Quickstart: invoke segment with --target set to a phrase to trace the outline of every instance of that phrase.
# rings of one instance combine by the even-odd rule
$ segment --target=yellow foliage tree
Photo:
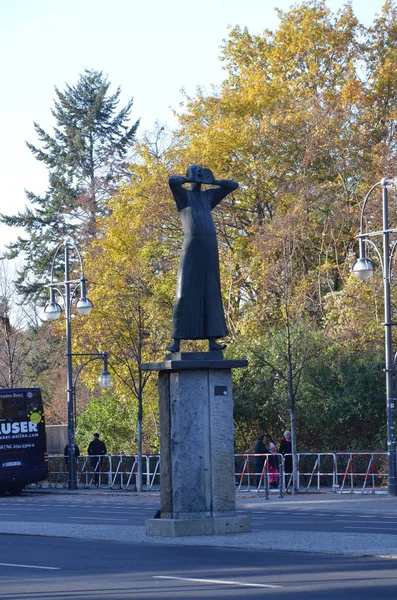
[[[212,169],[217,178],[234,178],[241,184],[237,192],[228,196],[216,210],[224,302],[232,342],[248,334],[253,338],[266,335],[270,328],[288,326],[293,328],[293,320],[303,317],[320,329],[332,319],[332,335],[355,336],[359,327],[348,327],[355,288],[350,280],[351,253],[355,249],[361,199],[377,177],[392,174],[386,168],[395,155],[397,18],[394,3],[386,1],[381,15],[369,30],[360,26],[349,3],[334,15],[323,0],[310,0],[285,12],[279,11],[280,23],[276,32],[265,31],[259,36],[235,26],[221,52],[227,76],[218,89],[209,95],[199,88],[195,97],[187,97],[171,145],[161,151],[162,130],[140,144],[138,158],[131,168],[131,182],[111,201],[112,214],[103,220],[86,262],[96,308],[79,335],[78,347],[111,351],[113,368],[118,377],[117,394],[142,401],[142,389],[152,422],[147,424],[148,440],[155,428],[154,389],[140,369],[141,362],[161,357],[168,337],[182,230],[167,183],[168,175],[184,173],[188,165],[196,162]],[[361,292],[366,309],[360,313],[368,315],[373,305],[373,294]],[[287,296],[281,287],[287,264],[290,276]],[[339,308],[346,317],[336,319]],[[372,331],[378,330],[375,318]]]

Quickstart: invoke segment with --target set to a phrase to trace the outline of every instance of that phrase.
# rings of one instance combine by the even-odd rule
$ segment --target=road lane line
[[[279,588],[284,587],[279,585],[265,584],[244,583],[240,582],[208,579],[194,578],[188,578],[173,576],[154,576],[152,577],[158,579],[177,580],[182,581],[203,583],[225,585],[230,585],[246,587],[272,588]]]
[[[41,507],[25,506],[12,506],[11,509],[13,510],[24,511],[22,510],[29,511],[34,511],[32,510],[39,511],[44,511],[45,509]]]
[[[350,526],[346,525],[344,529],[363,529],[368,531],[369,530],[382,530],[389,531],[392,535],[396,535],[396,532],[390,529],[390,527],[382,527],[375,525],[370,525],[369,523],[365,526]]]
[[[99,517],[91,517],[73,516],[68,516],[68,519],[88,520],[93,520],[98,521],[99,519]],[[125,522],[126,519],[124,518],[109,518],[104,516],[103,519],[107,521],[118,521]]]
[[[106,508],[99,510],[88,509],[90,508],[86,509],[88,513],[93,514],[97,513],[102,515],[105,514],[109,514],[109,509],[104,509]],[[112,506],[112,510],[113,512],[113,508]]]
[[[107,514],[109,513],[109,508],[107,509],[103,508],[105,509],[99,510],[88,510],[88,512],[92,514],[97,513],[103,515],[104,513]],[[136,515],[143,511],[140,511],[136,510],[136,511],[123,511],[123,514],[128,515],[131,513],[131,514]],[[155,512],[155,509],[150,509],[150,512]],[[113,507],[111,507],[112,513],[113,511]],[[115,514],[120,514],[116,512],[115,512]]]
[[[382,528],[382,526],[384,526],[388,528],[392,527],[396,525],[396,522],[385,522],[379,521],[378,525],[376,521],[372,523],[368,521],[361,521],[360,525],[355,526],[358,527],[364,528],[373,527],[378,527]],[[352,522],[351,521],[336,519],[329,520],[335,523],[346,523],[346,527],[348,524]]]
[[[388,522],[393,521],[397,523],[397,518],[395,515],[394,517],[374,515],[354,515],[354,518],[359,519],[370,519],[381,522],[381,521],[388,520]],[[348,518],[346,517],[345,521]]]
[[[50,567],[46,566],[28,565],[22,564],[6,563],[0,563],[0,566],[5,566],[23,568],[41,569],[48,570],[60,570],[60,567]]]

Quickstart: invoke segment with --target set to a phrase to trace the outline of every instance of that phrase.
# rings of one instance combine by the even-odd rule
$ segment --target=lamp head
[[[58,303],[54,301],[49,301],[51,302],[47,303],[44,309],[44,313],[45,313],[48,320],[56,320],[60,315],[62,311],[61,307]]]
[[[98,379],[98,381],[102,389],[107,389],[111,388],[113,384],[113,381],[112,377],[108,371],[103,370],[101,374]]]
[[[100,376],[98,379],[98,381],[102,389],[108,389],[113,386],[113,381],[111,376],[108,370],[108,355],[107,351],[102,353],[103,364],[103,368]]]
[[[374,269],[373,265],[370,259],[363,257],[359,257],[354,263],[352,267],[352,271],[354,276],[360,280],[364,281],[368,279],[373,275]]]
[[[83,316],[90,314],[91,311],[93,307],[93,303],[89,299],[85,297],[81,297],[77,302],[76,305],[76,309],[77,313]]]

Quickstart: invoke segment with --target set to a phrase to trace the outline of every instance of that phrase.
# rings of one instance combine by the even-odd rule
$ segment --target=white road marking
[[[393,525],[397,524],[397,520],[395,517],[391,518],[368,516],[360,516],[358,515],[354,518],[358,520],[362,518],[363,522],[368,522],[368,519],[372,519],[372,520],[375,524],[376,522],[380,523]],[[352,520],[351,518],[350,521]]]
[[[371,519],[376,521],[393,520],[397,522],[397,517],[395,516],[374,515],[358,515],[354,514],[356,515],[349,515],[347,516],[351,518],[353,517],[356,519]],[[342,515],[338,515],[339,518]]]
[[[12,510],[25,511],[44,511],[49,507],[56,510],[62,511],[66,509],[71,510],[87,510],[93,512],[108,512],[110,507],[106,506],[100,509],[93,509],[92,506],[94,505],[85,504],[87,505],[79,504],[80,505],[74,504],[76,505],[49,505],[45,507],[40,505],[40,507],[31,505],[27,506],[12,506]],[[151,511],[155,510],[157,507],[117,507],[111,506],[111,510],[128,512]]]
[[[104,513],[108,514],[110,509],[108,508],[104,508],[100,510],[90,509],[86,509],[91,513],[95,513],[104,514]],[[125,510],[122,512],[127,515],[130,513],[134,515],[138,514],[138,515],[143,511],[139,509],[135,509],[137,510],[133,510],[129,511]],[[146,509],[151,512],[155,511],[155,508],[150,508],[152,509]],[[113,507],[111,507],[111,511],[113,512]],[[117,515],[116,511],[115,512]]]
[[[96,520],[96,521],[100,518],[98,517],[90,517],[72,516],[68,516],[68,519],[87,520]],[[104,520],[109,521],[120,521],[124,522],[125,520],[125,518],[113,518],[103,517]]]
[[[45,509],[41,507],[31,506],[15,506],[15,505],[11,507],[14,510],[18,510],[18,511],[22,510],[29,511],[44,511]]]
[[[381,520],[374,520],[372,524],[368,521],[359,521],[360,525],[357,525],[358,528],[360,526],[365,527],[369,527],[373,526],[376,527],[384,525],[382,526],[394,527],[392,526],[396,525],[396,521],[392,522],[388,521],[389,522],[385,522]],[[350,524],[355,521],[352,519],[348,520],[334,519],[330,519],[330,521],[337,523],[343,523]]]
[[[344,523],[348,523],[352,521],[353,520],[352,518],[348,519],[341,519],[335,518],[331,518],[330,521],[335,522]]]
[[[367,524],[367,526],[345,526],[346,529],[361,529],[370,530],[374,529],[377,530],[381,530],[390,531],[390,527],[380,527],[376,525],[373,525]]]
[[[101,515],[110,513],[109,512],[109,508],[105,509],[105,508],[99,510],[91,509],[88,508],[87,511],[92,514],[95,513],[101,514]],[[113,507],[111,509],[113,512]]]
[[[188,578],[172,576],[153,576],[153,578],[161,579],[174,580],[203,583],[225,585],[232,585],[246,587],[272,588],[279,588],[284,587],[279,585],[265,584],[244,583],[240,582],[208,579],[194,578]]]
[[[5,566],[23,568],[41,569],[48,570],[60,570],[60,567],[50,567],[46,566],[28,565],[22,564],[6,563],[0,563],[0,566]]]

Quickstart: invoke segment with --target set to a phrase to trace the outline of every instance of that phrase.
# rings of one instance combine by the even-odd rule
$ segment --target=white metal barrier
[[[284,463],[285,461],[283,455],[278,453],[274,454],[235,454],[235,467],[236,491],[245,491],[253,489],[257,491],[263,490],[267,498],[270,489],[279,490],[281,497],[285,486]],[[276,457],[277,468],[273,471],[272,464],[272,457]],[[255,467],[256,461],[261,466]],[[277,485],[272,485],[276,481]]]
[[[103,486],[106,479],[108,480],[110,470],[108,466],[112,462],[112,457],[104,454],[102,465],[100,463],[100,457],[80,456],[77,459],[77,484],[85,487],[89,487],[95,484],[95,476],[97,477],[98,485]],[[66,487],[68,480],[68,466],[63,455],[50,455],[48,458],[49,473],[48,478],[48,484],[53,487]],[[96,459],[96,463],[97,469],[91,466],[91,458]]]
[[[138,471],[138,455],[118,455],[86,456],[80,455],[77,460],[77,484],[86,488],[95,486],[102,487],[126,489],[133,489],[136,485],[136,479]],[[160,455],[142,455],[142,477],[144,489],[148,490],[159,489],[160,481]],[[68,470],[63,455],[52,455],[48,457],[49,469],[49,475],[46,483],[53,487],[66,487],[68,480]]]
[[[336,472],[337,490],[339,493],[354,492],[359,492],[364,493],[368,491],[374,493],[375,491],[387,488],[388,476],[388,457],[387,452],[339,452],[335,454],[336,458]]]
[[[331,488],[334,492],[337,488],[336,467],[336,455],[333,453],[320,452],[320,453],[297,453],[298,465],[298,489],[304,491],[314,490],[320,492],[322,488]]]
[[[387,452],[349,452],[319,453],[298,453],[298,487],[301,492],[317,491],[331,491],[339,493],[371,493],[387,490]],[[237,492],[252,491],[264,492],[267,498],[270,491],[278,492],[281,496],[291,488],[292,474],[285,474],[285,456],[279,455],[235,454],[235,479]],[[137,455],[121,455],[106,455],[102,457],[80,456],[77,460],[77,484],[86,488],[96,485],[113,489],[135,489],[138,466]],[[143,488],[148,491],[160,489],[160,455],[142,455],[142,474]],[[55,487],[67,487],[68,472],[63,455],[50,455],[49,460],[49,476],[46,484]],[[271,456],[277,456],[278,466],[277,487],[270,485],[274,479],[269,460]],[[255,472],[255,458],[263,459],[263,466],[259,472]],[[103,459],[93,466],[91,459]]]
[[[321,452],[319,453],[297,453],[297,468],[298,488],[300,492],[320,491],[332,491],[338,493],[371,493],[387,491],[387,452],[339,452],[333,453]],[[263,490],[267,496],[270,487],[265,483],[268,478],[268,455],[240,454],[235,456],[236,472],[236,491]],[[292,479],[292,474],[285,473],[285,457],[291,457],[290,453],[283,456],[279,455],[280,475],[280,495],[291,487]],[[259,474],[255,472],[255,458],[265,457],[263,469]]]

